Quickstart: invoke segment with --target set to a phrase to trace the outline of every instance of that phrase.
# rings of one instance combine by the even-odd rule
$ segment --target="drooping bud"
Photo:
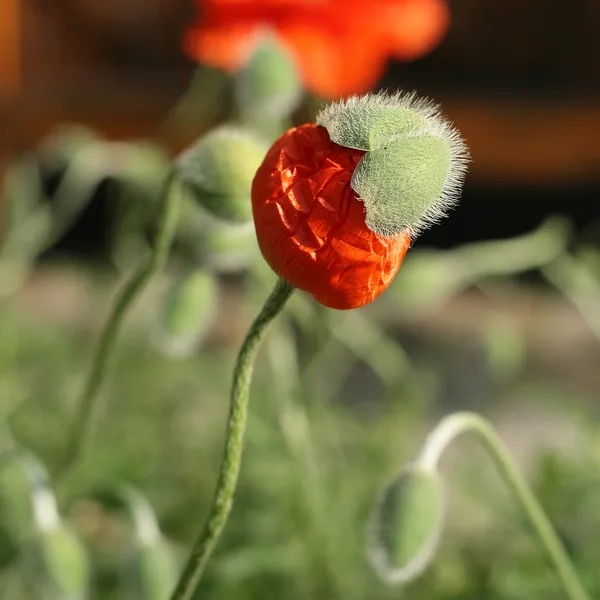
[[[128,588],[132,591],[132,597],[143,598],[149,600],[163,600],[168,597],[174,588],[177,581],[178,569],[173,550],[162,536],[151,542],[139,544],[136,548],[131,565],[127,573]]]
[[[25,547],[24,560],[25,576],[32,581],[41,597],[54,599],[65,598],[76,600],[83,600],[88,597],[89,566],[84,547],[76,535],[66,525],[61,524],[52,530],[39,532]]]
[[[317,123],[326,128],[332,141],[342,146],[365,151],[352,176],[351,185],[365,205],[365,224],[375,233],[385,236],[393,236],[402,231],[409,232],[413,237],[426,227],[438,221],[455,203],[463,181],[469,156],[468,151],[458,132],[441,114],[438,106],[413,94],[396,93],[392,95],[380,94],[355,97],[330,105],[317,116]]]
[[[214,216],[227,221],[242,222],[250,220],[252,216],[250,194],[253,177],[265,154],[266,146],[253,135],[242,129],[229,126],[221,126],[200,139],[181,155],[178,160],[178,168],[182,182],[193,192],[197,201]]]
[[[84,125],[77,123],[64,123],[54,127],[48,135],[41,142],[38,149],[42,159],[45,162],[52,168],[60,169],[66,167],[76,156],[79,152],[89,145],[102,141],[97,133]]]
[[[21,566],[24,578],[31,583],[35,597],[52,599],[57,598],[83,599],[87,597],[89,566],[86,553],[78,537],[64,522],[59,514],[56,498],[50,486],[48,474],[40,461],[31,453],[21,450],[2,456],[2,493],[0,497],[3,522],[12,539],[20,548]]]
[[[443,526],[444,514],[444,496],[440,477],[434,469],[414,464],[405,469],[383,492],[372,516],[368,549],[369,558],[374,568],[382,578],[391,583],[405,583],[419,576],[429,565],[435,554]]]
[[[244,269],[259,256],[255,230],[252,223],[235,224],[221,222],[210,224],[205,231],[204,248],[206,252],[205,259],[207,267],[217,272],[225,273],[239,271]]]
[[[109,491],[104,497],[105,502],[121,509],[131,523],[132,545],[132,553],[123,566],[124,582],[131,598],[143,598],[149,600],[161,600],[168,598],[175,586],[179,569],[173,549],[161,531],[154,511],[148,499],[137,489],[128,486]]]
[[[189,355],[200,342],[208,331],[217,307],[217,282],[212,272],[199,269],[195,269],[173,284],[167,295],[162,316],[161,328],[158,341],[161,347],[172,357],[181,357]]]

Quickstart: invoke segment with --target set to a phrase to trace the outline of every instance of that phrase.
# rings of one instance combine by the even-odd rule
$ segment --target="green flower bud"
[[[444,517],[444,496],[440,478],[437,471],[414,464],[404,470],[396,480],[384,490],[372,516],[368,553],[372,565],[382,578],[392,583],[405,583],[419,576],[428,566],[434,557],[442,530]]]
[[[217,306],[217,283],[212,273],[197,268],[175,283],[169,291],[165,303],[159,340],[161,346],[171,356],[186,356],[197,346],[209,328]]]
[[[124,485],[96,492],[95,497],[109,511],[119,513],[130,522],[132,537],[132,552],[122,566],[125,586],[128,592],[127,597],[149,600],[162,600],[169,597],[176,584],[179,569],[172,548],[162,534],[154,511],[148,499],[135,488]]]
[[[40,167],[35,157],[30,154],[8,164],[4,172],[4,180],[2,190],[4,205],[5,230],[6,234],[2,241],[3,246],[7,243],[7,239],[20,227],[27,227],[28,221],[35,220],[34,212],[43,210],[40,205],[41,195],[40,191],[43,185]],[[45,211],[47,216],[44,220],[48,230],[51,223],[51,212],[49,207]],[[36,232],[35,242],[39,240],[40,232]]]
[[[302,94],[302,87],[295,62],[291,55],[285,50],[273,35],[267,35],[263,40],[236,79],[234,91],[238,114],[243,122],[255,123],[269,119],[280,119],[288,116],[298,107]]]
[[[44,161],[48,162],[51,167],[58,168],[63,168],[71,162],[79,152],[89,145],[102,141],[97,133],[91,129],[81,124],[75,123],[64,123],[56,126],[51,131],[42,141],[39,146],[39,151]]]
[[[161,536],[153,541],[140,543],[136,548],[126,574],[128,586],[132,598],[142,598],[146,600],[163,600],[168,597],[173,590],[177,581],[178,573],[178,568],[172,548],[168,544]]]
[[[242,222],[252,220],[252,210],[250,196],[252,180],[266,152],[266,146],[251,134],[241,129],[230,126],[221,126],[200,139],[181,155],[178,160],[178,168],[182,182],[190,189],[201,206],[220,219],[233,222]]]
[[[19,543],[29,538],[46,523],[54,523],[58,518],[55,501],[50,488],[49,477],[44,467],[34,455],[25,450],[18,450],[13,452],[6,453],[0,457],[0,514],[2,522],[11,538]]]
[[[328,106],[317,116],[317,122],[326,128],[332,140],[339,145],[366,151],[353,173],[351,185],[365,205],[366,224],[372,231],[385,236],[392,236],[404,230],[414,235],[440,219],[456,202],[464,177],[469,156],[468,151],[457,130],[440,114],[439,107],[427,100],[421,99],[414,94],[407,95],[399,93],[393,95],[377,94],[351,98]]]
[[[229,272],[238,271],[245,268],[254,260],[260,260],[260,254],[257,243],[255,229],[253,223],[232,224],[220,222],[214,224],[206,229],[205,238],[206,263],[208,267],[218,272]]]
[[[38,597],[50,600],[84,600],[87,596],[87,591],[89,576],[89,568],[87,556],[83,547],[79,540],[71,530],[61,525],[48,531],[41,531],[30,543],[26,549],[24,566],[27,578],[33,582],[40,592]]]

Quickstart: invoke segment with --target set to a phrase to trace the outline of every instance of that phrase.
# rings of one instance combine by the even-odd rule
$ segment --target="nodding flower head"
[[[317,116],[317,122],[289,129],[274,143],[257,172],[252,185],[252,208],[260,249],[271,268],[290,284],[312,294],[321,304],[338,309],[357,308],[374,300],[388,287],[399,269],[411,242],[420,231],[440,219],[457,200],[468,162],[468,151],[457,130],[442,117],[437,106],[412,94],[378,95],[351,98],[328,106]]]

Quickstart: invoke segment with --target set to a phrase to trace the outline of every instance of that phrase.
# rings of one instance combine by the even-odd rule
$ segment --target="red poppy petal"
[[[207,65],[230,71],[234,71],[240,68],[251,53],[256,42],[257,27],[252,24],[233,24],[222,27],[209,27],[199,26],[189,29],[184,36],[183,45],[185,53],[191,58]]]
[[[276,141],[258,170],[252,186],[253,215],[260,249],[272,269],[292,285],[310,293],[322,304],[335,309],[357,308],[372,301],[388,287],[400,267],[410,243],[410,237],[404,233],[389,238],[377,235],[365,226],[364,206],[350,186],[351,175],[364,152],[341,147],[332,142],[325,128],[310,124],[288,130]]]
[[[308,26],[287,26],[277,31],[281,38],[295,57],[298,63],[306,86],[318,95],[326,99],[337,99],[341,96],[366,92],[372,88],[381,76],[384,69],[386,56],[381,47],[368,37],[328,31]]]
[[[401,2],[387,2],[385,6],[381,6],[380,22],[386,26],[384,30],[390,45],[390,52],[395,56],[403,60],[414,60],[428,53],[440,43],[448,29],[450,21],[449,8],[444,0],[405,0]]]

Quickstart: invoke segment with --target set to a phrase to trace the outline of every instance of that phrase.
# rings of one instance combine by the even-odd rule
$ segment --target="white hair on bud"
[[[391,236],[407,230],[413,237],[445,216],[457,202],[464,180],[470,158],[468,149],[459,132],[441,112],[440,106],[429,99],[420,97],[415,93],[396,92],[354,96],[327,106],[317,115],[317,123],[325,127],[334,143],[368,152],[355,171],[351,185],[365,203],[367,226],[380,235]],[[402,163],[401,159],[394,164],[391,147],[397,141],[418,137],[439,139],[444,142],[445,152],[432,155],[417,156],[419,164]],[[443,182],[426,182],[417,179],[428,174],[422,170],[429,164],[440,169],[440,164],[432,164],[432,159],[445,162],[444,153],[448,154],[448,163]],[[433,198],[430,193],[433,187],[437,190]]]

